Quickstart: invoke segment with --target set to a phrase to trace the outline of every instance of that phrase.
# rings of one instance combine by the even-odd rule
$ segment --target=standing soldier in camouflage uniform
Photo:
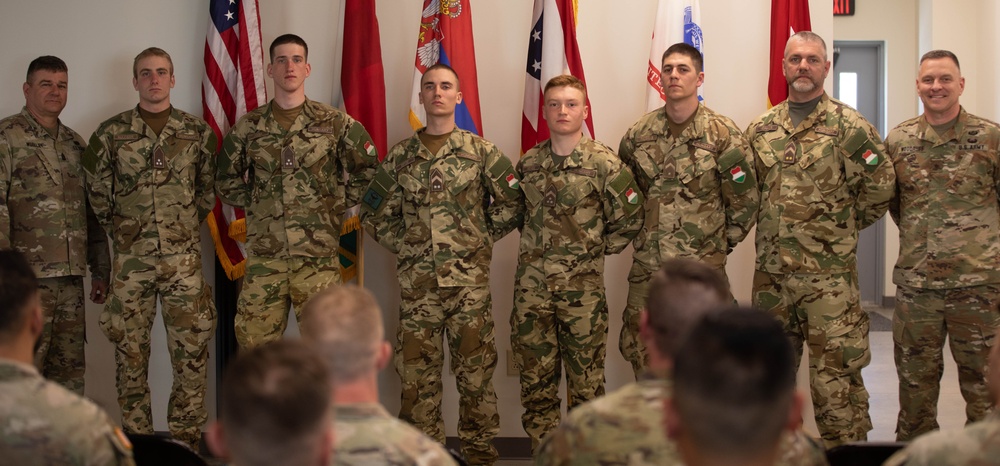
[[[967,425],[964,429],[932,432],[915,439],[902,451],[894,455],[885,462],[884,466],[935,466],[939,465],[968,466],[997,464],[1000,453],[1000,412],[994,411],[985,416],[981,421]],[[990,393],[988,399],[994,406],[1000,405],[1000,331],[993,339],[988,360],[987,383]],[[997,308],[990,306],[994,311],[1000,312]],[[929,110],[925,103],[925,113]]]
[[[545,437],[534,459],[538,466],[647,464],[652,465],[672,465],[683,464],[673,441],[665,441],[663,403],[672,393],[669,374],[673,366],[673,357],[686,335],[699,320],[732,302],[726,278],[712,266],[689,259],[672,258],[665,261],[662,268],[652,276],[648,289],[648,296],[640,317],[640,335],[649,353],[648,369],[634,382],[613,393],[586,403],[571,411],[558,428]],[[780,466],[826,465],[823,448],[799,429],[783,437]]]
[[[525,409],[521,422],[532,442],[532,451],[536,451],[542,438],[559,424],[561,403],[559,389],[563,364],[566,372],[569,409],[604,394],[604,365],[606,350],[608,312],[604,291],[604,255],[620,253],[638,233],[643,219],[643,197],[629,170],[610,149],[599,142],[582,136],[581,127],[588,113],[585,85],[579,79],[563,74],[546,83],[543,95],[544,115],[552,138],[537,145],[524,154],[517,166],[526,208],[523,222],[511,325],[511,339],[515,362],[520,371],[521,401]]]
[[[91,204],[104,230],[111,234],[114,253],[111,295],[98,323],[116,349],[118,401],[121,407],[123,427],[130,433],[153,433],[149,388],[147,378],[150,349],[150,333],[159,299],[174,376],[168,408],[168,424],[171,435],[197,449],[207,414],[204,404],[207,376],[208,343],[217,323],[211,292],[203,276],[199,222],[207,216],[214,204],[213,173],[217,138],[204,120],[170,106],[170,90],[174,85],[173,63],[167,52],[153,46],[136,55],[133,67],[133,85],[139,94],[139,105],[104,121],[93,134],[83,158]]]
[[[746,236],[756,219],[759,197],[752,152],[743,134],[730,119],[699,103],[697,92],[704,80],[702,54],[695,48],[683,42],[669,47],[662,56],[661,84],[666,102],[663,108],[646,114],[627,131],[620,144],[619,156],[631,169],[646,200],[644,225],[634,242],[633,264],[629,274],[629,292],[619,344],[622,355],[630,362],[637,378],[646,366],[646,350],[639,336],[639,313],[644,305],[649,278],[664,260],[675,257],[696,259],[714,267],[725,276],[726,255]]]
[[[985,378],[990,338],[1000,324],[1000,315],[992,305],[1000,295],[1000,125],[967,113],[958,102],[965,85],[956,56],[950,51],[934,50],[922,56],[916,86],[924,108],[923,115],[904,122],[891,131],[886,140],[887,151],[895,167],[898,186],[889,210],[900,229],[900,250],[893,277],[897,287],[893,330],[895,359],[899,383],[900,410],[896,430],[898,440],[904,441],[938,428],[936,407],[943,368],[942,349],[947,335],[958,369],[961,392],[967,404],[966,413],[969,424],[984,418],[991,406]]]
[[[318,350],[330,368],[335,388],[333,393],[335,441],[333,447],[334,464],[344,466],[391,465],[452,466],[454,461],[442,445],[414,427],[390,415],[379,402],[378,375],[387,366],[392,354],[391,346],[385,341],[381,310],[370,291],[352,285],[334,286],[313,295],[303,308],[304,326],[303,338]]]
[[[298,35],[284,34],[270,44],[270,61],[266,71],[273,80],[275,97],[271,102],[244,115],[225,137],[216,175],[218,194],[225,202],[245,209],[247,214],[247,245],[248,257],[245,280],[238,302],[235,331],[240,347],[247,347],[280,338],[285,331],[290,304],[295,307],[297,321],[301,322],[301,307],[311,294],[341,282],[338,250],[343,214],[347,208],[356,205],[375,172],[377,160],[375,147],[363,126],[346,114],[328,105],[309,100],[305,94],[304,81],[310,74],[307,44]],[[345,182],[345,171],[351,176]]]
[[[865,439],[872,427],[868,411],[868,396],[860,371],[870,362],[869,317],[861,307],[857,279],[856,253],[859,231],[877,221],[885,213],[894,188],[895,177],[891,164],[884,158],[881,140],[876,131],[857,111],[827,96],[822,87],[830,68],[824,40],[808,30],[794,35],[787,41],[783,61],[784,74],[789,84],[789,99],[777,105],[749,125],[746,135],[755,153],[761,196],[756,235],[757,260],[753,284],[753,306],[771,312],[784,326],[797,357],[801,361],[803,341],[808,345],[811,391],[819,431],[827,447]]]
[[[35,357],[35,363],[43,376],[81,395],[84,391],[85,351],[84,262],[88,263],[92,276],[90,299],[99,305],[105,301],[110,262],[107,240],[87,202],[80,156],[85,146],[84,140],[75,132],[62,124],[58,118],[66,103],[68,91],[68,71],[65,63],[57,57],[44,56],[35,59],[29,65],[23,89],[26,103],[21,112],[0,121],[0,248],[12,248],[26,254],[39,280],[45,325]]]
[[[470,132],[456,128],[455,110],[462,98],[457,74],[444,64],[428,67],[421,79],[420,101],[427,112],[427,127],[392,147],[364,198],[365,223],[368,233],[396,255],[401,291],[400,324],[398,328],[395,364],[403,383],[400,416],[440,442],[445,440],[444,422],[441,416],[443,339],[447,335],[460,398],[459,436],[463,441],[463,452],[472,464],[491,464],[499,458],[491,440],[499,433],[499,420],[492,378],[497,361],[489,280],[493,244],[516,227],[521,210],[521,194],[511,161],[494,145]]]
[[[130,443],[121,431],[98,406],[86,399],[42,377],[32,363],[34,346],[43,330],[43,314],[39,282],[24,255],[14,250],[0,250],[0,453],[4,465],[97,465],[101,466],[134,465]]]

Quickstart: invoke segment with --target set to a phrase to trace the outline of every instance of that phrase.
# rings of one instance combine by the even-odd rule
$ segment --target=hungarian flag
[[[463,99],[455,111],[456,124],[460,128],[482,136],[483,128],[480,107],[470,4],[468,0],[447,1],[437,0],[424,0],[415,56],[415,67],[409,115],[410,126],[415,130],[426,125],[426,113],[419,101],[420,83],[421,77],[428,67],[438,63],[443,63],[453,68],[458,75]]]
[[[778,104],[785,100],[788,94],[788,84],[783,72],[782,61],[786,44],[789,38],[797,32],[811,30],[808,0],[772,0],[771,15],[770,46],[770,65],[768,85],[768,108]]]
[[[343,12],[341,16],[343,26],[341,87],[345,111],[360,122],[368,131],[376,147],[380,162],[387,154],[387,136],[385,86],[378,21],[376,15],[375,0],[347,0],[342,4]],[[346,282],[357,277],[359,284],[363,285],[362,260],[363,236],[357,209],[351,208],[342,226],[339,248],[342,280]]]
[[[263,53],[261,42],[260,23],[257,0],[210,0],[210,15],[204,53],[205,72],[202,88],[203,117],[215,132],[220,145],[226,133],[241,116],[267,102],[264,79]],[[234,281],[245,273],[246,252],[243,246],[246,236],[245,214],[243,210],[224,204],[217,198],[213,211],[206,220],[214,238],[218,257],[228,277]]]
[[[649,57],[647,73],[646,112],[660,108],[664,105],[665,99],[660,79],[660,72],[662,65],[662,54],[671,45],[682,42],[697,48],[700,52],[704,52],[699,0],[659,0],[656,15]],[[701,88],[699,88],[699,100],[701,100]]]
[[[566,74],[574,76],[585,83],[583,67],[576,38],[576,16],[577,2],[573,0],[534,0],[527,58],[521,136],[521,153],[526,152],[538,143],[549,138],[549,131],[542,112],[543,91],[545,83],[553,77]],[[585,132],[590,138],[594,137],[593,110],[585,120]],[[590,106],[589,96],[585,105]]]

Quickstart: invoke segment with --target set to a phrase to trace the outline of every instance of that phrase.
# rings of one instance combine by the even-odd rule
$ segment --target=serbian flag
[[[662,55],[667,48],[674,44],[682,42],[693,46],[703,53],[703,40],[699,0],[659,0],[649,56],[647,73],[646,108],[647,112],[660,108],[666,103],[660,78],[660,72],[662,65]],[[701,88],[699,88],[699,100],[702,100]]]
[[[483,128],[480,107],[470,4],[468,0],[447,1],[435,0],[424,0],[415,56],[415,67],[409,115],[409,121],[414,131],[426,125],[426,114],[423,107],[419,102],[420,80],[427,68],[440,62],[453,68],[458,75],[463,99],[456,109],[455,115],[457,127],[483,136]]]
[[[527,57],[521,137],[521,153],[526,152],[538,143],[549,138],[549,133],[542,111],[544,84],[553,77],[566,74],[574,76],[586,83],[583,67],[576,38],[576,0],[535,0],[533,10]],[[585,132],[590,138],[594,136],[592,110],[585,121]],[[589,96],[585,105],[590,106]]]
[[[343,34],[341,84],[344,110],[362,124],[368,131],[376,147],[379,160],[383,160],[387,152],[387,134],[384,72],[381,53],[379,29],[374,0],[347,0],[342,4],[341,27]],[[344,282],[357,278],[359,285],[363,285],[362,257],[363,241],[359,216],[356,208],[351,208],[343,224],[339,244],[339,258],[341,266],[341,277]]]
[[[210,15],[204,53],[205,74],[202,87],[203,116],[216,134],[220,147],[225,134],[241,116],[267,102],[264,78],[263,53],[261,42],[260,21],[257,0],[210,0]],[[246,252],[243,246],[246,236],[245,214],[242,210],[224,204],[217,198],[211,215],[206,219],[215,241],[217,255],[228,277],[233,280],[242,276],[245,271]]]
[[[808,0],[772,0],[771,13],[770,46],[770,64],[768,86],[768,108],[778,104],[785,100],[788,94],[788,84],[783,72],[782,61],[786,44],[789,38],[797,32],[811,30]]]

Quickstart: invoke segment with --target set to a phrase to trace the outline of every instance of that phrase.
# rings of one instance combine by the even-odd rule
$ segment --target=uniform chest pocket
[[[571,170],[564,186],[558,190],[557,203],[566,213],[574,213],[579,210],[592,210],[585,207],[591,207],[595,204],[600,205],[599,194],[596,185],[596,173],[588,169]],[[589,215],[593,215],[594,211],[590,211]]]
[[[301,163],[301,169],[306,172],[317,183],[318,187],[323,188],[328,185],[329,177],[338,175],[339,173],[334,162],[325,146],[312,144],[298,150],[305,150]]]
[[[167,145],[168,163],[172,170],[184,179],[191,182],[195,182],[198,160],[200,153],[197,145],[193,140],[175,139]]]
[[[113,163],[116,177],[115,181],[120,187],[119,191],[124,192],[130,192],[134,187],[138,185],[143,175],[150,167],[150,161],[149,159],[152,155],[152,149],[145,147],[141,144],[137,143],[119,143],[116,150]]]
[[[992,186],[994,167],[992,158],[981,152],[957,153],[958,165],[954,172],[948,174],[950,178],[947,188],[950,193],[963,197],[980,198],[993,195],[993,190]]]
[[[426,180],[423,176],[423,171],[427,168],[425,163],[421,163],[421,159],[411,158],[401,162],[396,166],[397,178],[399,184],[402,188],[407,199],[417,200],[421,200],[425,199],[429,191]]]
[[[897,175],[897,186],[901,192],[912,195],[922,195],[928,192],[931,181],[930,176],[931,172],[930,168],[923,165],[918,153],[906,153],[894,162],[896,177]]]
[[[832,144],[825,144],[820,148],[815,146],[811,148],[807,146],[801,148],[802,157],[798,165],[807,175],[818,192],[825,200],[836,200],[847,196],[844,187],[846,176],[844,171],[843,158],[838,153],[838,149]]]
[[[655,182],[660,176],[662,172],[664,163],[663,156],[656,156],[660,151],[655,143],[650,142],[648,143],[643,143],[636,147],[634,155],[635,161],[639,168],[640,173],[634,173],[637,182],[646,189],[656,184]]]
[[[35,150],[22,159],[15,168],[12,181],[18,181],[27,188],[37,189],[37,187],[28,185],[41,182],[46,185],[58,184],[60,177],[54,166],[51,165],[44,153],[40,150]]]
[[[457,196],[465,191],[471,186],[475,185],[474,181],[480,178],[481,172],[480,168],[481,158],[472,154],[461,153],[457,155],[455,162],[451,164],[446,168],[449,180],[448,188],[453,196]]]
[[[696,149],[692,157],[678,160],[677,165],[679,180],[685,185],[688,192],[699,198],[710,196],[718,192],[719,181],[714,154],[702,149]]]

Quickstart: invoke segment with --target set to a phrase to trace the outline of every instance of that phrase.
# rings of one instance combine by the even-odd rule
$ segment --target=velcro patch
[[[775,131],[779,128],[777,124],[762,124],[757,127],[756,131],[759,132],[771,132]]]
[[[321,125],[317,124],[315,125],[311,125],[306,127],[306,131],[314,133],[323,134],[334,134],[334,127],[327,125]]]
[[[839,129],[831,127],[822,126],[814,127],[814,131],[819,134],[835,137],[839,135]]]
[[[27,147],[38,148],[42,148],[46,147],[46,144],[42,142],[37,142],[30,141],[26,142]]]
[[[573,168],[567,170],[568,172],[579,175],[589,177],[595,177],[597,174],[597,170],[579,167]]]
[[[717,147],[713,144],[703,142],[699,141],[694,141],[690,143],[693,146],[713,153],[717,151]]]
[[[405,160],[397,165],[396,168],[397,171],[401,170],[411,165],[420,161],[420,159],[413,157],[412,157]]]
[[[481,157],[477,155],[465,152],[458,152],[457,151],[456,156],[460,158],[473,161],[478,163],[482,161]]]
[[[195,132],[179,132],[174,136],[178,139],[196,141],[200,140],[200,136]]]
[[[114,141],[135,141],[141,139],[143,135],[132,133],[134,134],[118,134],[114,135]]]
[[[257,131],[250,133],[247,137],[247,141],[252,141],[263,137],[268,135],[270,133],[268,133],[264,131]]]

